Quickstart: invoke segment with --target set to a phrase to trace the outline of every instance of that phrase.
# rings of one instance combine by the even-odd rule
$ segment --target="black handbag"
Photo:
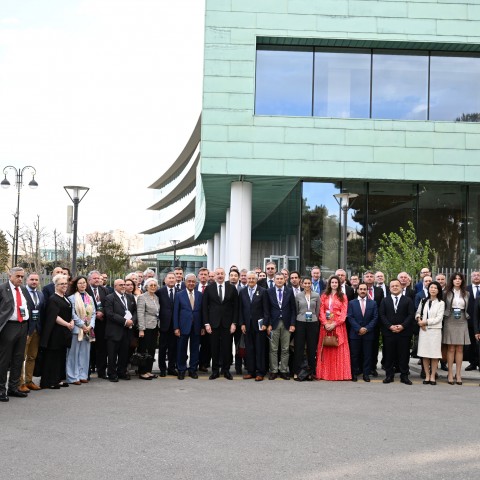
[[[147,353],[140,353],[136,352],[131,356],[130,360],[130,364],[133,366],[138,367],[146,367],[148,362],[152,359],[152,356]]]

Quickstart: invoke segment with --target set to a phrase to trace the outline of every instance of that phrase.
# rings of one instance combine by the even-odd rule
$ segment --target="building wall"
[[[247,174],[325,178],[349,178],[387,180],[421,181],[427,178],[431,181],[470,182],[480,178],[480,125],[473,123],[301,117],[254,116],[256,36],[270,36],[308,38],[312,37],[393,41],[397,40],[466,43],[480,43],[480,0],[445,1],[441,0],[377,1],[342,0],[206,0],[206,15],[204,85],[202,122],[201,175],[243,175]]]

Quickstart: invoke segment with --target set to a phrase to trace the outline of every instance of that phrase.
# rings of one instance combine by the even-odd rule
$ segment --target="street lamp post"
[[[23,183],[23,174],[26,169],[32,170],[32,179],[28,184],[30,188],[34,189],[38,187],[38,184],[35,180],[36,171],[34,167],[28,165],[20,169],[13,166],[6,166],[3,171],[5,177],[0,184],[3,188],[7,188],[11,185],[7,177],[7,171],[12,169],[15,173],[17,192],[17,207],[15,215],[14,231],[12,249],[12,267],[17,265],[18,259],[19,230],[20,199],[20,194]]]
[[[343,243],[342,255],[341,264],[343,270],[347,271],[347,214],[350,207],[350,201],[358,197],[358,194],[345,192],[343,193],[333,194],[343,213],[342,243]]]
[[[88,192],[90,188],[78,186],[63,186],[67,194],[72,201],[74,206],[73,219],[73,234],[72,257],[72,278],[76,276],[77,242],[78,218],[78,206],[79,204]]]
[[[180,243],[180,240],[170,240],[171,245],[172,245],[174,250],[173,257],[173,268],[177,267],[176,266],[176,248],[178,243]]]

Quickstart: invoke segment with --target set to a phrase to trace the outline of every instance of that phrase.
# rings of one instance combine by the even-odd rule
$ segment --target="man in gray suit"
[[[9,402],[9,396],[23,398],[29,394],[18,391],[21,371],[23,363],[29,323],[29,312],[27,306],[27,297],[29,294],[26,289],[22,285],[25,274],[24,270],[19,267],[13,267],[9,273],[9,281],[0,286],[0,402]],[[7,374],[10,366],[10,377],[7,391]]]

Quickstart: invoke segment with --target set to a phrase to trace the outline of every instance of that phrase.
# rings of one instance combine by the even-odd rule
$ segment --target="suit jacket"
[[[296,309],[297,313],[297,321],[305,321],[305,313],[308,311],[312,312],[313,321],[319,321],[320,303],[320,295],[312,290],[310,296],[310,307],[309,309],[304,292],[301,292],[295,296]]]
[[[125,327],[125,308],[121,300],[116,293],[106,295],[104,311],[106,319],[105,338],[118,342],[122,339],[124,332],[130,330],[128,327]],[[136,324],[137,318],[136,307],[136,303],[133,295],[125,293],[125,296],[128,310],[132,313],[132,321]]]
[[[413,334],[414,318],[414,306],[413,302],[409,296],[403,295],[400,294],[397,308],[397,312],[395,312],[393,299],[392,299],[391,295],[383,299],[379,310],[382,334],[389,337],[397,335],[398,336],[410,336]],[[395,333],[388,329],[393,325],[402,325],[404,329],[399,333]]]
[[[345,294],[349,302],[355,298],[355,293],[353,288],[347,284],[345,284]]]
[[[350,325],[349,338],[353,339],[366,338],[373,338],[374,334],[374,328],[378,321],[378,308],[376,302],[367,297],[366,300],[365,311],[365,315],[362,314],[360,302],[358,298],[348,302],[347,319]],[[361,327],[367,328],[367,333],[361,336],[358,333]],[[381,295],[383,295],[383,293],[380,288]]]
[[[277,297],[277,287],[268,289],[267,293],[269,301],[269,322],[273,329],[276,329],[281,319],[287,329],[291,326],[295,326],[296,314],[297,314],[296,310],[295,297],[292,289],[288,287],[284,287],[281,307],[279,304]]]
[[[223,300],[221,303],[218,293],[217,284],[216,282],[207,286],[203,295],[203,324],[205,325],[210,324],[211,328],[217,328],[221,326],[225,328],[230,327],[232,323],[236,325],[238,322],[238,292],[233,286],[225,282],[223,290]]]
[[[427,306],[423,306],[422,301],[418,306],[416,311],[415,318],[421,317],[428,322],[428,329],[434,328],[441,329],[442,327],[444,313],[445,307],[445,303],[443,300],[441,301],[436,300],[432,302],[429,314],[427,320],[426,314],[426,310]]]
[[[43,287],[42,291],[44,298],[45,305],[47,304],[50,297],[51,296],[55,293],[55,286],[53,282],[51,282]]]
[[[415,289],[413,289],[409,287],[407,287],[405,291],[405,296],[409,297],[414,303],[415,300],[416,293]]]
[[[2,330],[8,321],[11,316],[13,312],[15,303],[13,297],[12,291],[10,287],[10,282],[8,281],[0,285],[0,331]],[[28,297],[30,296],[26,288],[22,285],[20,287],[24,296],[28,304]]]
[[[324,281],[320,277],[318,284],[319,285],[314,285],[313,280],[312,281],[312,291],[314,291],[320,295],[323,293],[326,287],[326,285]]]
[[[422,290],[416,294],[414,301],[414,304],[415,310],[417,309],[422,300],[422,299],[426,298],[424,290],[423,291],[423,287]]]
[[[263,324],[268,327],[269,323],[269,302],[267,294],[267,290],[257,285],[256,290],[251,301],[250,302],[249,288],[242,288],[239,294],[239,325],[245,325],[247,333],[252,330],[259,331],[258,322],[259,319],[263,319]]]
[[[475,334],[480,334],[480,298],[479,296],[476,300],[475,298],[473,313],[473,320],[474,330]]]
[[[174,302],[171,301],[169,295],[169,288],[166,286],[159,288],[156,292],[157,297],[158,295],[160,307],[159,318],[160,332],[167,332],[170,330],[172,323],[174,308]],[[174,301],[177,295],[181,292],[175,292],[175,287],[173,287],[174,293]]]
[[[263,279],[258,280],[257,285],[263,288],[268,290],[270,288],[269,281],[268,277]]]
[[[385,288],[385,295],[383,289],[381,286],[376,285],[376,287],[380,289],[381,290],[384,297],[389,296],[387,295],[391,295],[390,294],[389,286],[385,284],[383,284]]]
[[[377,308],[379,308],[381,302],[384,297],[383,293],[383,289],[379,287],[373,286],[373,299],[377,305]],[[356,290],[354,298],[358,298],[358,293]],[[367,298],[371,299],[370,298],[367,292]]]
[[[193,331],[195,335],[200,335],[202,327],[202,305],[203,295],[196,289],[194,289],[194,306],[192,310],[188,289],[184,289],[177,293],[174,300],[173,323],[173,330],[180,329],[181,334],[185,335],[189,335],[192,329],[193,324]]]
[[[476,301],[475,295],[476,293],[476,287],[474,290],[473,285],[467,285],[467,290],[469,294],[469,300],[467,306],[467,313],[470,319],[471,322],[474,317],[474,308]]]
[[[42,324],[44,317],[46,304],[45,299],[42,291],[36,290],[38,297],[38,303],[36,308],[30,292],[26,288],[27,292],[26,298],[27,302],[27,307],[29,311],[29,318],[30,318],[28,331],[28,335],[32,335],[35,330],[40,334],[42,328]],[[33,320],[32,310],[38,310],[38,321]]]

